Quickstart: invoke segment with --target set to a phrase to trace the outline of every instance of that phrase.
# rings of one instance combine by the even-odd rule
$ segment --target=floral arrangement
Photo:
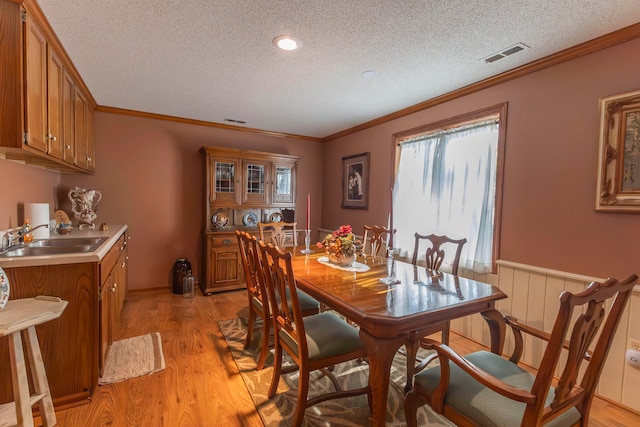
[[[362,255],[362,242],[356,239],[354,234],[350,225],[342,225],[339,229],[330,234],[327,234],[323,240],[317,243],[317,248],[324,248],[328,255],[336,256],[341,255],[345,256],[358,255]]]

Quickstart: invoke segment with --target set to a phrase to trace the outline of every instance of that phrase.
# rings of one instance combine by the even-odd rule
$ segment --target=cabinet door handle
[[[222,241],[223,245],[229,245],[231,244],[231,240],[227,239],[226,239]]]
[[[71,145],[66,145],[66,149],[69,150],[71,149]]]

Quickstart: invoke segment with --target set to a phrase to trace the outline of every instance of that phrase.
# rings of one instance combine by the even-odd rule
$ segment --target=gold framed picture
[[[609,212],[640,212],[640,90],[601,99],[600,104],[601,117],[600,124],[601,131],[600,136],[597,178],[596,211]]]

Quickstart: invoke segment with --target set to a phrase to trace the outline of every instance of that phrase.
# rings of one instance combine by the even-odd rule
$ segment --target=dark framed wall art
[[[359,154],[342,158],[343,164],[343,193],[342,208],[364,209],[368,209],[369,197],[369,162],[370,152]]]

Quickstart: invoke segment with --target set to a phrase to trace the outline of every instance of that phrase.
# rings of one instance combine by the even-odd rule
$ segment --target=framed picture
[[[342,208],[364,209],[368,209],[368,205],[369,199],[368,195],[369,177],[369,152],[359,154],[342,158],[343,162],[343,197]]]
[[[637,91],[600,99],[601,116],[600,125],[601,130],[599,148],[597,180],[596,211],[611,212],[640,212],[640,91]]]

